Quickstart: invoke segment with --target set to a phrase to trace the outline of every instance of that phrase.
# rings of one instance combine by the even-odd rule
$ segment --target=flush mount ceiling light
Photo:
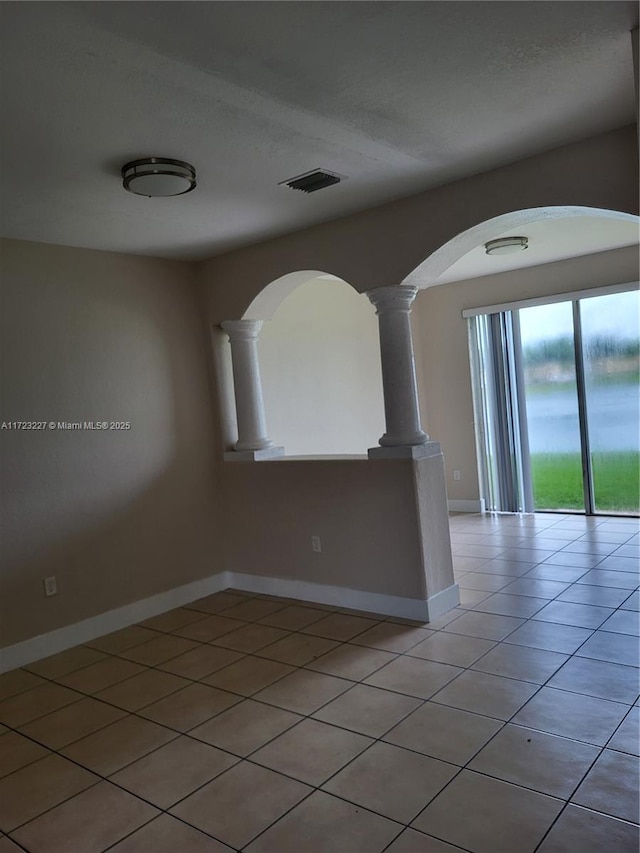
[[[521,236],[512,236],[491,240],[485,244],[485,250],[487,255],[507,255],[528,249],[528,238]]]
[[[166,158],[149,157],[130,162],[124,165],[121,170],[124,188],[132,193],[149,197],[168,197],[188,193],[196,187],[196,175],[195,168],[188,163],[178,160]]]

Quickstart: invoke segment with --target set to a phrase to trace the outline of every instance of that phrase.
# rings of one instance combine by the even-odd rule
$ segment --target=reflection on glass
[[[640,510],[640,406],[639,383],[640,321],[640,297],[637,291],[580,299],[580,305],[585,374],[587,416],[594,485],[595,511],[607,513],[628,513],[637,514]]]
[[[536,510],[584,510],[581,446],[575,366],[572,305],[570,301],[519,310],[528,430],[534,505]]]

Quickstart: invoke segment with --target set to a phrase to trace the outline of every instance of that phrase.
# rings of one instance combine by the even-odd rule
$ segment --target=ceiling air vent
[[[280,183],[279,185],[285,185],[292,189],[299,190],[307,193],[311,193],[340,182],[344,178],[336,174],[320,169],[317,169]]]

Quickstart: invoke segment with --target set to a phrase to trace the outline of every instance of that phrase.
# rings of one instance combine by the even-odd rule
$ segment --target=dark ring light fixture
[[[196,172],[193,166],[183,161],[166,158],[150,157],[129,162],[122,167],[123,187],[130,192],[149,197],[167,197],[180,195],[192,191],[196,186]]]
[[[511,236],[492,240],[484,244],[486,255],[506,255],[520,252],[528,249],[528,238],[524,236]]]

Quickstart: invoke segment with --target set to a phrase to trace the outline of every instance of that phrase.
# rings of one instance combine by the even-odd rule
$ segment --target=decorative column
[[[411,306],[417,294],[417,288],[410,286],[394,286],[374,289],[366,294],[375,307],[379,322],[382,375],[386,428],[386,433],[378,440],[381,447],[369,450],[370,459],[402,456],[411,457],[430,455],[435,449],[428,446],[433,444],[426,433],[421,429],[410,318]]]
[[[230,340],[238,432],[238,439],[232,452],[224,454],[226,460],[238,459],[255,460],[275,457],[284,455],[284,447],[274,447],[267,433],[258,357],[257,342],[262,323],[258,320],[224,321],[220,326],[228,335]]]

